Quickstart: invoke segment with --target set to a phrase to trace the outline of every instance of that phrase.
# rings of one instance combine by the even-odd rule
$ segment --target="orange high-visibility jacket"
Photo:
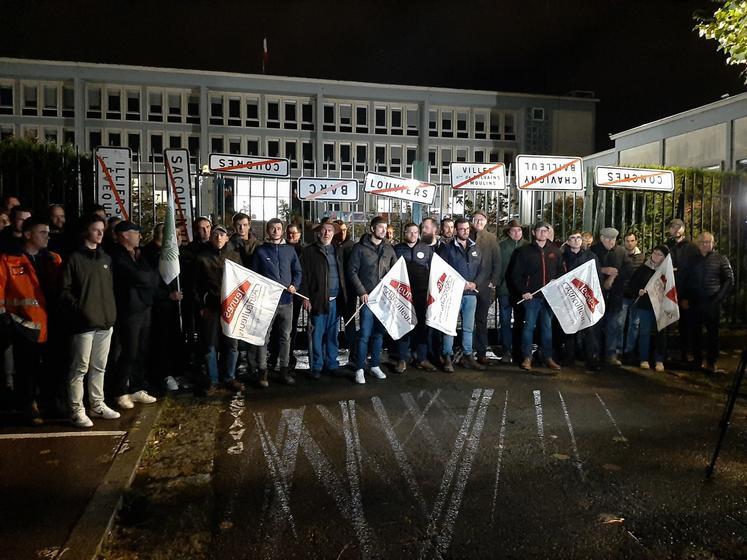
[[[25,254],[2,254],[0,258],[0,314],[8,312],[12,320],[31,332],[38,332],[37,342],[42,343],[47,341],[48,318],[47,302],[33,265]],[[61,271],[61,258],[57,253],[49,252],[49,258],[46,265],[50,267],[49,274],[51,282],[59,283]]]

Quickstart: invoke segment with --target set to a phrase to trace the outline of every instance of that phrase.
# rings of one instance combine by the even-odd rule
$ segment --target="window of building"
[[[292,169],[297,169],[298,167],[297,145],[296,141],[285,141],[285,157],[290,160],[290,164]]]
[[[160,133],[151,133],[149,138],[150,142],[150,151],[153,161],[161,161],[163,156],[162,152],[164,147],[163,142],[163,135]]]
[[[312,103],[308,102],[304,102],[302,105],[302,120],[301,129],[307,131],[314,131],[313,108]]]
[[[402,169],[402,153],[403,151],[402,146],[394,145],[390,147],[390,171],[391,173],[399,175]]]
[[[363,134],[367,134],[369,130],[368,119],[368,106],[356,106],[356,133]]]
[[[514,159],[516,156],[515,152],[511,150],[505,150],[503,156],[503,162],[507,169],[508,169],[509,166],[513,164]]]
[[[407,136],[418,136],[418,108],[407,108]]]
[[[386,107],[375,107],[375,134],[387,134],[387,111]]]
[[[74,110],[75,100],[74,87],[64,86],[62,90],[62,116],[66,118],[70,118],[74,117],[75,109]]]
[[[502,112],[497,110],[491,110],[490,119],[490,129],[489,127],[490,134],[490,139],[495,140],[500,140],[502,136],[501,134],[502,130],[501,119],[502,121]]]
[[[168,107],[168,122],[173,123],[183,123],[182,110],[182,95],[179,93],[167,93]]]
[[[58,138],[59,132],[57,128],[44,128],[44,138],[45,142],[57,144],[58,142]]]
[[[407,174],[411,174],[413,169],[414,162],[416,161],[417,155],[417,148],[410,146],[406,148],[406,170],[405,170]]]
[[[460,147],[456,148],[456,162],[467,162],[468,158],[469,151],[468,148],[464,147]]]
[[[233,155],[241,155],[241,146],[242,142],[240,138],[233,137],[228,139],[228,145],[229,153]]]
[[[340,116],[339,131],[342,132],[348,133],[352,132],[352,106],[349,104],[341,104],[339,107],[339,118]]]
[[[313,143],[305,141],[302,144],[302,148],[303,168],[304,172],[309,171],[314,173],[314,164]]]
[[[187,139],[187,146],[189,153],[190,164],[196,164],[198,157],[200,153],[200,137],[197,135],[190,135]]]
[[[169,137],[169,149],[181,149],[182,147],[182,136],[180,135],[170,134]]]
[[[273,158],[280,157],[280,142],[277,140],[267,140],[267,157]]]
[[[121,100],[121,90],[107,90],[107,105],[106,118],[109,120],[121,120],[122,115]]]
[[[141,137],[139,132],[128,132],[127,137],[128,138],[127,142],[127,146],[129,147],[133,154],[139,154],[141,149]]]
[[[485,153],[484,149],[475,149],[474,152],[474,162],[479,163],[484,163],[485,161]]]
[[[102,145],[102,135],[100,130],[89,130],[88,137],[88,147],[89,151],[93,151]]]
[[[13,137],[15,133],[13,125],[0,125],[0,140],[4,140],[9,139]]]
[[[120,147],[122,144],[122,137],[120,132],[108,131],[107,135],[108,139],[108,146],[113,147]]]
[[[323,113],[323,131],[334,132],[336,131],[335,120],[335,108],[334,104],[324,104]]]
[[[256,156],[259,155],[259,140],[251,138],[247,140],[247,155],[252,155]]]
[[[429,137],[438,137],[438,110],[429,110]]]
[[[213,125],[224,125],[223,95],[210,95],[210,117],[209,122]]]
[[[327,172],[336,170],[335,153],[335,147],[334,143],[330,142],[325,142],[323,146],[323,156],[324,168]]]
[[[437,175],[438,173],[437,152],[437,148],[431,148],[428,153],[428,157],[430,173],[432,175]]]
[[[537,121],[544,121],[545,119],[545,112],[544,108],[537,107],[533,107],[531,111],[532,111],[532,120]]]
[[[504,116],[504,126],[503,130],[504,140],[510,141],[514,141],[516,139],[515,122],[515,117],[513,113],[506,113]]]
[[[396,135],[400,136],[404,134],[403,123],[403,110],[400,108],[396,108],[394,107],[390,109],[390,114],[391,128],[390,132],[392,135]]]
[[[284,101],[284,120],[283,127],[286,129],[292,129],[294,130],[298,128],[297,115],[297,106],[295,101]]]
[[[210,140],[211,144],[211,153],[224,153],[224,140],[222,136],[211,136]]]
[[[352,148],[351,144],[341,143],[339,146],[339,156],[341,168],[342,171],[352,171]]]
[[[187,98],[187,113],[186,122],[190,124],[200,124],[200,96],[190,94]]]
[[[152,122],[163,122],[163,97],[162,92],[148,92],[148,120]]]
[[[63,144],[75,145],[75,133],[74,129],[64,128],[63,131]]]
[[[136,90],[128,90],[126,93],[127,98],[126,115],[126,120],[131,121],[140,121],[140,91]]]
[[[38,113],[38,89],[36,85],[24,84],[23,87],[23,99],[24,101],[22,111],[22,115],[31,115],[36,116]]]
[[[469,138],[468,125],[468,111],[457,111],[457,138]]]
[[[489,162],[492,163],[497,163],[502,160],[501,159],[500,155],[500,151],[495,149],[491,149],[489,152]]]
[[[10,115],[13,114],[13,84],[0,84],[0,114]]]
[[[267,122],[266,124],[267,128],[271,128],[276,129],[280,127],[279,101],[275,100],[267,100]]]
[[[43,116],[50,116],[54,117],[58,116],[59,98],[59,88],[55,85],[45,85],[43,88],[43,105],[42,112]]]
[[[453,111],[449,110],[441,110],[441,136],[447,138],[453,137]]]
[[[23,125],[21,128],[21,137],[27,139],[38,139],[39,135],[39,131],[37,126]]]
[[[259,100],[255,98],[247,98],[246,103],[246,127],[260,127],[259,104]]]
[[[440,150],[441,160],[441,171],[442,175],[450,175],[450,166],[452,159],[452,152],[451,148],[443,148],[443,146]]]
[[[366,171],[368,159],[367,161],[368,144],[356,144],[355,171],[360,172]]]
[[[228,112],[226,121],[228,126],[242,126],[241,110],[241,106],[242,100],[237,97],[229,97],[228,99],[227,106]]]
[[[87,109],[86,113],[86,117],[90,119],[101,119],[101,87],[88,87],[86,93],[86,105]]]
[[[486,134],[487,132],[486,127],[487,117],[487,113],[483,111],[474,111],[474,139],[486,139]]]
[[[387,172],[388,168],[387,164],[386,147],[385,145],[376,145],[375,148],[374,158],[375,160],[375,170],[378,172]]]

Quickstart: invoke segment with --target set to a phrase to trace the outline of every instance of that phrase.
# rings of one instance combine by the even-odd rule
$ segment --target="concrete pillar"
[[[74,126],[75,142],[78,147],[85,147],[86,142],[85,135],[85,92],[86,82],[79,77],[73,77],[74,101]],[[104,102],[102,91],[102,111],[104,110],[103,106]]]

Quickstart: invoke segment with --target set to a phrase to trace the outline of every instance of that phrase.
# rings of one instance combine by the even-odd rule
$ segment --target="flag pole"
[[[523,303],[528,300],[522,299],[515,303],[518,305]],[[543,289],[539,289],[532,293],[530,294],[533,296],[540,292]]]
[[[361,303],[356,309],[353,315],[347,320],[343,326],[344,327],[346,327],[359,313],[361,308],[365,305],[367,305],[365,303]]]
[[[181,299],[177,301],[178,307],[178,311],[180,331],[182,333],[184,332],[183,325],[182,308],[181,303]],[[180,281],[180,275],[177,275],[176,280],[177,291],[181,294]]]

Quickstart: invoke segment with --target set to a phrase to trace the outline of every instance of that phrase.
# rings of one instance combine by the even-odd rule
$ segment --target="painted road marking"
[[[546,449],[544,435],[544,424],[540,390],[533,390],[533,397],[535,409],[537,431],[543,455],[546,455]]]
[[[614,438],[615,441],[626,442],[628,441],[622,433],[618,425],[604,401],[598,393],[594,393],[605,411],[611,422],[618,434],[618,438]]]
[[[405,440],[403,446],[407,444],[416,429],[419,430],[435,455],[442,461],[444,460],[444,455],[439,442],[429,423],[423,421],[430,405],[435,401],[433,397],[424,410],[420,412],[420,408],[413,397],[411,393],[405,393],[400,395],[407,408],[410,413],[416,420],[415,424]]]
[[[497,459],[496,473],[494,486],[494,490],[491,505],[491,518],[490,527],[493,528],[495,521],[495,514],[500,477],[503,453],[505,448],[505,441],[507,414],[509,391],[506,390],[501,422],[501,426],[499,434],[499,439],[497,447],[498,452]]]
[[[571,440],[574,457],[574,463],[580,474],[582,481],[586,480],[576,441],[572,424],[564,399],[560,391],[558,393]]]
[[[74,437],[81,437],[104,436],[116,437],[126,435],[127,431],[90,431],[88,432],[60,432],[38,433],[0,434],[0,440],[12,440],[35,439]]]

